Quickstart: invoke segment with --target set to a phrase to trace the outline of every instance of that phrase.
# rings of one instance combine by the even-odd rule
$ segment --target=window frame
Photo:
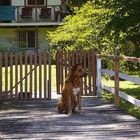
[[[37,1],[37,5],[35,1],[36,0],[34,0],[34,4],[29,4],[29,1],[31,0],[26,0],[27,6],[35,6],[35,5],[39,6],[43,6],[47,5],[47,0],[41,0],[45,3],[43,4],[38,4],[38,0]]]
[[[17,39],[18,45],[18,49],[24,49],[29,50],[27,49],[32,50],[30,49],[34,50],[37,49],[37,38],[38,34],[36,30],[35,29],[33,30],[18,30],[17,33]],[[34,42],[35,46],[33,47],[27,47],[29,46],[28,43],[29,42],[28,39],[29,32],[34,32]],[[25,32],[25,47],[22,47],[20,44],[20,32]],[[22,39],[21,38],[21,40],[22,40]]]

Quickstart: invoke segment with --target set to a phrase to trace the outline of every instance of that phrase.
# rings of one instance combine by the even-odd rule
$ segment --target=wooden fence
[[[15,53],[3,53],[3,55],[0,51],[0,100],[19,100],[46,99],[51,99],[51,58],[50,53],[38,54],[37,53],[33,54]]]
[[[97,91],[97,96],[100,97],[101,95],[101,90],[104,89],[111,92],[115,94],[115,103],[119,106],[120,97],[130,102],[135,105],[140,106],[140,100],[134,98],[119,90],[119,78],[127,80],[135,83],[136,84],[140,84],[140,78],[121,73],[119,73],[119,60],[127,61],[136,62],[140,63],[140,58],[127,57],[111,56],[96,55],[94,50],[90,51],[80,51],[58,51],[56,57],[57,58],[56,65],[56,76],[57,94],[61,93],[62,86],[70,67],[75,64],[81,63],[86,71],[88,71],[88,76],[83,78],[83,95],[96,95],[96,89]],[[28,100],[47,99],[51,99],[51,55],[50,53],[37,54],[37,53],[33,54],[15,53],[0,53],[0,100]],[[109,87],[105,85],[102,85],[102,79],[101,81],[102,74],[107,74],[114,77],[114,88]],[[108,59],[114,61],[114,71],[109,70],[105,69],[102,69],[101,63],[102,59]]]
[[[127,57],[111,56],[101,55],[97,55],[98,59],[97,57],[97,87],[98,87],[97,89],[98,97],[101,97],[101,90],[104,89],[114,94],[115,103],[118,107],[119,106],[120,98],[122,98],[135,105],[139,107],[140,107],[140,100],[137,99],[119,90],[119,80],[120,78],[126,80],[130,81],[136,84],[140,84],[140,78],[128,75],[123,73],[119,73],[119,62],[120,60],[132,62],[136,62],[140,63],[140,58],[131,57]],[[106,74],[112,76],[114,76],[114,88],[110,87],[107,86],[102,84],[101,76],[102,74]],[[114,71],[109,70],[105,69],[102,69],[101,62],[102,60],[100,59],[112,60],[114,63]]]
[[[83,78],[83,95],[96,95],[96,58],[94,50],[90,51],[82,51],[76,50],[78,51],[58,51],[57,54],[56,73],[57,83],[57,92],[58,94],[62,92],[61,91],[63,84],[65,78],[67,74],[70,67],[75,64],[83,64],[84,69],[87,71],[88,71],[88,76]]]

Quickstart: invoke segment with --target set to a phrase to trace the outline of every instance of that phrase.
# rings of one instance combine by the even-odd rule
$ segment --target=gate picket
[[[0,94],[1,92],[0,97],[3,93],[4,94],[6,98],[6,99],[15,100],[27,100],[36,99],[34,100],[41,99],[51,99],[51,86],[52,82],[51,77],[51,53],[46,53],[42,54],[38,53],[33,53],[29,54],[20,52],[20,53],[16,52],[16,53],[11,52],[9,53],[3,53],[5,54],[0,53]],[[88,76],[83,78],[82,94],[87,95],[93,93],[96,95],[96,67],[95,52],[88,51],[83,51],[75,50],[77,51],[72,50],[74,51],[57,51],[56,72],[56,76],[57,92],[58,94],[62,92],[62,87],[66,76],[72,65],[82,63],[85,70],[89,69]],[[4,72],[4,79],[2,76],[2,72]],[[5,81],[4,85],[2,85],[2,81]],[[6,97],[7,94],[11,95]],[[10,81],[8,86],[8,80]],[[9,69],[11,71],[8,73]],[[3,62],[4,59],[4,64]],[[4,69],[1,68],[3,67]]]
[[[37,53],[35,53],[34,58],[34,70],[35,68],[34,73],[34,83],[35,81],[34,86],[34,98],[37,99]]]
[[[14,53],[10,52],[10,90],[11,88],[10,93],[10,100],[12,100],[13,96],[13,88],[12,90],[13,84],[13,54]]]
[[[64,63],[64,53],[65,52],[61,51],[61,77],[62,75],[61,80],[61,92],[62,90],[62,89],[64,81],[64,71],[63,67]]]
[[[66,77],[67,73],[67,66],[68,68],[67,59],[67,51],[64,51],[64,62],[65,72],[65,76],[63,77]]]
[[[72,51],[61,51],[57,52],[57,66],[56,64],[57,70],[57,93],[61,93],[62,85],[64,81],[66,75],[69,69],[68,70],[67,68],[67,64],[66,64],[68,61],[69,68],[73,65],[76,64],[83,63],[83,66],[86,71],[88,68],[88,73],[87,77],[84,77],[83,80],[82,94],[86,95],[94,93],[95,96],[96,94],[96,77],[96,73],[95,56],[94,54],[96,53],[92,53],[95,51],[85,51],[83,52],[78,50],[74,51],[74,50]],[[60,91],[59,88],[59,87],[61,87]],[[95,77],[93,77],[94,75]]]
[[[47,79],[47,71],[46,67],[47,63],[47,56],[45,52],[44,55],[44,97],[46,100],[47,96],[47,89],[46,91],[47,87],[47,81],[46,83]]]
[[[96,96],[96,55],[94,50],[92,50],[92,81],[93,87],[92,85],[93,89],[93,95]]]
[[[71,51],[68,51],[68,65],[70,70],[71,64],[72,66],[72,61],[71,56],[72,58]],[[58,57],[58,59],[59,59],[59,58]]]
[[[33,57],[31,53],[30,56],[30,90],[29,88],[30,93],[30,97],[29,97],[31,101],[33,95],[31,94],[33,93],[32,89],[33,77],[32,78],[33,75],[31,71],[32,71],[32,67],[33,65],[32,60],[33,62]]]
[[[6,51],[5,56],[5,89],[6,97],[8,100],[8,53]]]
[[[80,60],[80,64],[83,64],[83,52],[81,51],[79,51]],[[83,94],[83,83],[81,89],[82,87],[82,96]],[[85,78],[82,78],[82,82],[83,80]]]
[[[2,53],[0,51],[0,99],[2,99]]]
[[[39,99],[43,98],[42,97],[42,57],[40,53],[39,55]]]
[[[51,97],[51,57],[50,53],[47,53],[48,57],[48,68],[49,66],[48,71],[48,98],[50,101]]]
[[[15,86],[16,84],[15,91],[15,99],[18,100],[18,53],[15,53]]]
[[[57,55],[56,58],[57,62],[56,63],[56,80],[57,88],[56,86],[57,90],[57,94],[60,94],[60,67],[59,69],[60,63],[60,59],[59,61],[60,55],[58,50],[56,54]]]
[[[87,77],[84,77],[84,88],[85,94],[84,92],[85,96],[87,93]],[[86,58],[87,56],[85,51],[84,53],[84,69],[86,70],[87,69],[86,66]]]
[[[2,55],[1,51],[0,54],[0,99],[2,99],[1,96],[3,96],[3,100],[20,100],[43,99],[51,99],[51,54],[49,53],[40,54],[35,53],[33,54],[25,53],[25,54],[21,52],[19,54],[18,52],[14,53],[13,52],[7,53],[7,52]],[[4,73],[5,77],[2,77],[2,73]],[[8,86],[8,80],[10,81]],[[44,72],[44,78],[43,75],[43,70]],[[3,61],[4,59],[4,63],[2,63]],[[4,81],[3,83],[1,82]]]
[[[76,52],[72,51],[72,67],[75,63],[75,53]]]
[[[25,91],[23,95],[26,96],[24,98],[26,101],[27,97],[28,91],[27,93],[28,87],[28,79],[27,75],[28,71],[28,69],[27,65],[28,67],[27,62],[28,56],[26,52],[25,57]]]
[[[23,97],[23,93],[22,95],[23,91],[23,87],[22,74],[23,73],[22,66],[23,59],[22,52],[20,52],[20,82],[21,80],[20,85],[20,92],[19,96],[21,97],[19,97],[22,101]]]
[[[91,54],[89,50],[88,53],[88,82],[89,88],[88,86],[89,90],[89,93],[91,93],[91,55],[89,54]]]

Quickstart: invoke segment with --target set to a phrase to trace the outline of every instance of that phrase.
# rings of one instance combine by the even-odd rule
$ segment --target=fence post
[[[99,58],[97,58],[97,95],[99,99],[101,96],[101,84],[102,86],[101,81],[101,59]]]
[[[0,51],[0,100],[1,98],[2,94],[1,96],[2,92],[2,53]]]
[[[96,64],[96,54],[94,49],[92,52],[92,73],[93,87],[93,94],[95,97],[96,93],[96,72],[97,74],[96,69],[97,71]]]
[[[114,80],[115,84],[114,82],[115,86],[114,84],[115,87],[115,90],[114,101],[117,106],[119,106],[120,99],[119,94],[119,61],[120,60],[116,59],[114,61],[114,67],[115,75]]]
[[[60,85],[59,87],[60,81],[60,77],[58,76],[60,76],[59,72],[60,74],[59,70],[60,66],[59,59],[60,58],[59,51],[57,51],[56,56],[56,80],[57,90],[57,94],[61,93],[60,92]]]
[[[51,97],[51,55],[49,51],[48,56],[48,66],[49,64],[48,73],[48,79],[49,77],[48,84],[48,98],[50,101]]]

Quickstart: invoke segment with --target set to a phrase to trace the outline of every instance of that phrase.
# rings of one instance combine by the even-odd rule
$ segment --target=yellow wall
[[[11,28],[7,29],[6,28],[4,29],[5,28],[2,29],[1,27],[0,32],[0,51],[3,50],[9,51],[12,50],[18,49],[18,45],[17,47],[18,43],[17,35],[17,31],[16,27],[15,29],[9,29]],[[40,51],[44,51],[48,50],[50,46],[47,40],[46,39],[47,36],[46,33],[47,35],[46,31],[52,29],[50,28],[39,28],[38,31],[38,46],[40,49]],[[20,30],[31,30],[31,28],[23,28]],[[34,27],[33,30],[35,29]]]
[[[47,30],[50,30],[46,28],[40,28],[38,31],[38,39],[39,47],[41,51],[45,51],[49,49],[50,46],[46,38],[48,36],[46,35],[47,33],[46,34]]]
[[[17,39],[17,34],[15,29],[0,29],[0,51],[2,49],[3,50],[7,50],[7,51],[17,47],[17,41],[16,37]]]

